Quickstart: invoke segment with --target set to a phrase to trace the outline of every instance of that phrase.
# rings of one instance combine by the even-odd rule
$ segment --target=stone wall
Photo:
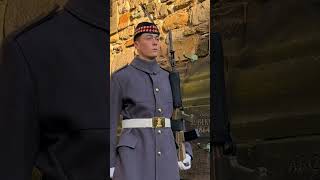
[[[166,41],[169,28],[172,30],[173,38],[173,43],[178,70],[183,74],[184,70],[186,70],[190,61],[194,61],[209,54],[208,39],[209,34],[210,0],[114,0],[109,3],[111,3],[110,44],[110,53],[111,57],[110,62],[110,70],[112,72],[131,61],[136,53],[134,49],[133,42],[134,27],[140,22],[145,21],[150,21],[144,13],[140,5],[140,2],[145,4],[148,12],[150,13],[160,30],[161,51],[157,59],[160,65],[165,68],[169,66],[167,51],[167,45]]]

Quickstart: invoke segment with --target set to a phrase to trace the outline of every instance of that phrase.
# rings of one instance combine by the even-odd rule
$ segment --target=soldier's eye
[[[143,37],[147,40],[150,40],[155,39],[157,41],[161,40],[160,39],[160,37],[159,36],[155,36],[150,35]]]
[[[146,36],[146,39],[151,40],[149,39],[153,39],[153,36]]]

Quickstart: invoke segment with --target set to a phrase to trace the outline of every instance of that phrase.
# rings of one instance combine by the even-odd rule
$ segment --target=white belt
[[[171,124],[170,119],[162,117],[155,117],[151,118],[146,118],[128,119],[122,120],[122,128],[158,128],[171,127]]]

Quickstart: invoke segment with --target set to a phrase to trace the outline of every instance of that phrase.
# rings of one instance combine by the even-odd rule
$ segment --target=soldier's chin
[[[158,57],[158,53],[154,53],[150,55],[149,58],[153,59],[157,57]]]
[[[156,58],[158,56],[149,56],[148,59],[152,60]]]

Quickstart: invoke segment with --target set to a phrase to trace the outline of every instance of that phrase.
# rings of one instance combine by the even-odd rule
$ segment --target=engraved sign
[[[192,122],[186,122],[186,126],[187,130],[190,129],[198,129],[200,134],[200,138],[190,142],[192,146],[193,151],[193,155],[192,168],[187,171],[181,171],[181,176],[183,180],[210,180],[210,153],[207,149],[203,148],[206,147],[210,141],[210,105],[204,105],[202,106],[196,106],[184,108],[187,114],[193,114]]]
[[[298,155],[290,161],[289,160],[288,173],[293,176],[309,177],[312,179],[311,177],[316,177],[316,176],[320,177],[320,153],[316,153],[312,155],[308,154],[309,155]]]
[[[189,114],[193,114],[194,118],[193,116],[192,122],[186,122],[186,128],[189,129],[198,129],[201,136],[201,137],[205,137],[210,138],[210,108],[207,104],[207,106],[200,106],[184,108],[188,115]]]

